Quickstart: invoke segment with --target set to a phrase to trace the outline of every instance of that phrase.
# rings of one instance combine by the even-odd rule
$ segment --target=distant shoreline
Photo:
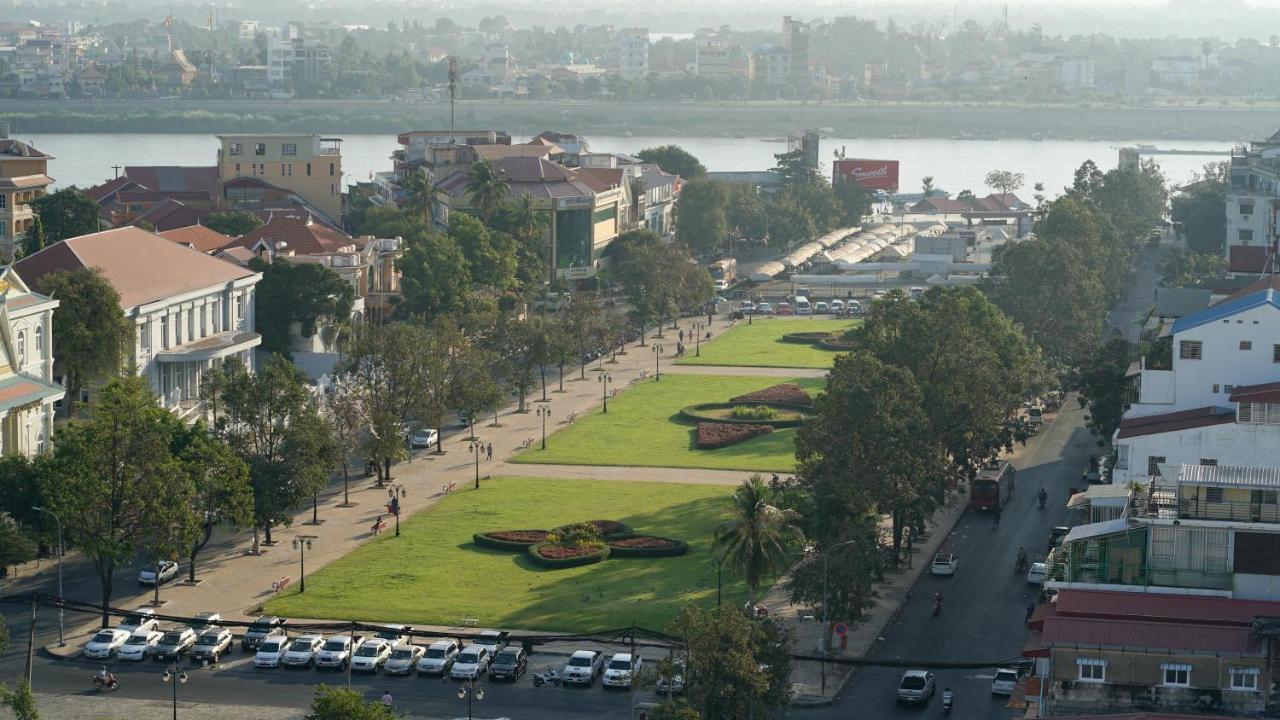
[[[551,129],[601,135],[728,137],[782,137],[804,128],[826,128],[835,137],[982,140],[1021,139],[1117,141],[1128,140],[1198,140],[1227,142],[1267,138],[1280,127],[1280,105],[1225,107],[1167,106],[1148,108],[1114,107],[1072,107],[953,103],[911,103],[877,104],[765,102],[642,103],[591,101],[467,101],[458,103],[455,123],[459,129],[502,129],[520,137]],[[448,103],[406,103],[366,101],[178,100],[43,101],[5,99],[0,121],[9,121],[14,137],[42,133],[145,133],[252,132],[395,133],[408,130],[449,127]]]

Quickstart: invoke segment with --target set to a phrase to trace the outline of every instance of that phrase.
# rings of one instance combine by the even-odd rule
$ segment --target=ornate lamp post
[[[485,444],[479,438],[475,438],[470,442],[469,447],[475,458],[475,489],[480,489],[479,466],[480,457],[484,452]]]
[[[457,695],[459,699],[466,699],[468,707],[468,720],[473,720],[472,708],[473,700],[480,701],[484,700],[485,690],[477,683],[475,679],[471,679],[464,682],[459,688]]]
[[[608,410],[608,396],[609,386],[612,382],[611,374],[602,372],[598,377],[600,383],[602,388],[603,414],[607,414]]]
[[[312,535],[298,535],[293,538],[292,543],[293,547],[300,551],[300,570],[299,593],[305,592],[305,552],[311,548],[312,541],[318,539],[318,536]]]
[[[708,326],[700,322],[694,323],[695,345],[696,350],[695,355],[696,357],[700,357],[700,342],[703,330]]]
[[[653,349],[655,356],[655,380],[660,380],[660,357],[664,352],[664,347],[660,344],[654,344]]]
[[[162,676],[162,680],[167,683],[171,683],[173,688],[172,713],[173,720],[177,720],[178,716],[177,709],[177,688],[179,684],[185,684],[188,680],[188,676],[175,659],[164,672]]]
[[[391,484],[388,488],[389,501],[388,506],[389,511],[394,515],[396,524],[395,535],[399,538],[400,532],[401,498],[407,497],[407,490],[403,484],[398,482]]]
[[[550,403],[539,406],[536,411],[541,420],[542,426],[542,432],[541,449],[546,450],[546,423],[547,419],[551,414],[551,410]]]

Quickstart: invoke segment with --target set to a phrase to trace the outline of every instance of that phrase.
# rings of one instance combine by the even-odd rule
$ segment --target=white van
[[[807,298],[802,295],[797,295],[795,298],[795,302],[796,314],[801,315],[808,315],[813,313],[812,306]]]

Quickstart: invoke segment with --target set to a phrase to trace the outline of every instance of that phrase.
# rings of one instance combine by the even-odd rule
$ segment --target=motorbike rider
[[[945,688],[942,696],[942,700],[945,706],[949,706],[953,704],[954,699],[954,695],[951,689],[948,687]]]
[[[110,686],[116,682],[114,674],[109,671],[105,665],[103,665],[95,677],[95,681],[104,686]]]
[[[1025,568],[1027,563],[1027,555],[1024,548],[1020,547],[1017,554],[1016,564],[1019,571]]]
[[[1039,504],[1042,509],[1045,505],[1047,500],[1047,492],[1043,487],[1039,489],[1038,496]]]

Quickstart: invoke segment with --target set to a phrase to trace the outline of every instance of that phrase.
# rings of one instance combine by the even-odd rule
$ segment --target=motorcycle
[[[93,681],[95,690],[104,690],[114,691],[118,690],[119,686],[117,679],[113,676],[105,678],[95,675]]]
[[[1042,511],[1045,508],[1047,499],[1047,494],[1044,489],[1041,489],[1038,496],[1039,507]]]
[[[1019,555],[1015,561],[1015,573],[1018,574],[1024,573],[1027,569],[1027,559],[1025,555]]]
[[[944,694],[942,702],[943,712],[944,715],[950,714],[954,701],[954,697],[949,694]]]
[[[533,678],[533,685],[536,687],[547,685],[561,686],[562,679],[558,672],[552,668],[548,667],[547,670],[541,673],[534,673]]]
[[[942,607],[942,596],[939,594],[935,594],[933,598],[932,611],[932,616],[937,616],[940,614]]]

